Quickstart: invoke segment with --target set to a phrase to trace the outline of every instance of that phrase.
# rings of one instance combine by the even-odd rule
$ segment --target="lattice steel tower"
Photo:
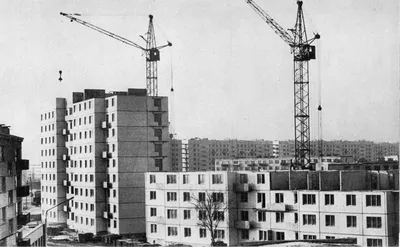
[[[310,160],[310,131],[309,108],[309,61],[316,58],[315,47],[310,44],[315,40],[320,38],[320,34],[315,34],[313,38],[309,39],[308,40],[307,35],[302,7],[303,1],[297,1],[298,6],[295,27],[288,30],[293,34],[291,35],[285,31],[281,26],[256,4],[251,0],[245,0],[265,22],[291,47],[291,51],[293,55],[294,67],[294,117],[295,139],[295,168],[302,167],[308,167]]]

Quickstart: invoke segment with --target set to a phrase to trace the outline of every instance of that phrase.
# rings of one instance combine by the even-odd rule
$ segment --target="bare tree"
[[[228,209],[229,203],[223,192],[215,191],[212,192],[208,191],[200,192],[199,191],[198,195],[191,195],[191,199],[190,203],[195,207],[195,209],[198,213],[198,221],[197,225],[208,230],[210,234],[211,238],[211,245],[214,246],[216,245],[217,232],[216,231],[220,223],[225,220],[225,213]]]

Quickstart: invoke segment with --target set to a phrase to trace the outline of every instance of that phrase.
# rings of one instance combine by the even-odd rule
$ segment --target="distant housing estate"
[[[219,159],[235,159],[258,158],[281,158],[294,157],[294,141],[278,141],[256,140],[251,141],[245,140],[213,140],[207,139],[193,138],[188,141],[187,147],[188,155],[186,171],[209,171],[214,170],[215,161]],[[376,143],[368,141],[340,141],[324,141],[322,147],[322,152],[323,156],[334,156],[351,158],[353,162],[375,162],[379,160],[383,160],[385,156],[395,156],[399,154],[399,143]],[[181,159],[179,158],[182,154],[182,149],[178,147],[173,149],[173,157],[178,158],[172,160],[173,171],[182,171]],[[311,141],[311,156],[316,157],[320,156],[319,146],[317,141]],[[174,140],[175,145],[179,145],[180,140]]]

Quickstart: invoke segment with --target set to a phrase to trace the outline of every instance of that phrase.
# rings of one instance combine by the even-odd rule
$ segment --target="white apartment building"
[[[218,229],[219,240],[229,245],[239,245],[247,242],[308,239],[355,238],[359,246],[393,246],[398,244],[398,171],[314,171],[280,171],[258,172],[246,171],[226,172],[217,171],[215,172],[154,173],[146,173],[146,229],[148,242],[164,245],[175,243],[189,244],[193,246],[208,246],[211,242],[209,233],[197,225],[199,213],[189,201],[189,195],[198,195],[205,192],[214,193],[222,193],[225,202],[230,204],[224,216],[224,221]]]
[[[50,211],[47,217],[49,223],[53,222],[64,223],[70,228],[82,232],[98,233],[103,232],[122,235],[145,232],[145,206],[144,173],[151,171],[171,171],[168,125],[168,103],[166,97],[147,97],[145,89],[130,89],[126,92],[114,92],[105,94],[105,90],[91,90],[80,93],[73,93],[72,103],[67,103],[66,99],[56,99],[56,107],[42,114],[42,149],[41,153],[42,179],[42,219],[45,219],[45,210],[74,196],[74,199]]]

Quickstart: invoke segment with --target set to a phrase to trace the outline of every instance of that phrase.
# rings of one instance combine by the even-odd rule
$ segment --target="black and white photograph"
[[[399,210],[400,64],[400,2],[395,0],[102,0],[0,0],[0,246],[21,246],[208,247],[212,246],[309,247],[335,246],[356,247],[383,247],[400,246]]]

